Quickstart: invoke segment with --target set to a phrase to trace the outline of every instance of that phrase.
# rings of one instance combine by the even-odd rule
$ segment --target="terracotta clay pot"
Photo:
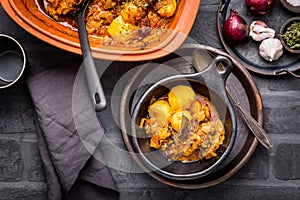
[[[159,42],[155,42],[145,49],[104,46],[98,43],[99,41],[90,38],[90,42],[94,58],[124,61],[132,61],[151,60],[166,55],[180,47],[186,38],[190,31],[197,15],[200,2],[200,0],[181,0],[175,15],[169,26],[167,33],[163,35]],[[81,51],[77,31],[58,23],[44,13],[42,7],[36,3],[36,0],[1,0],[1,4],[10,17],[24,29],[36,37],[48,43],[65,50],[79,54],[81,54]]]

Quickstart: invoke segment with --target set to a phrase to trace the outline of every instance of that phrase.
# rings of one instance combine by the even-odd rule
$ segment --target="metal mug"
[[[25,52],[22,46],[17,40],[12,37],[8,35],[2,34],[0,34],[0,89],[1,89],[9,87],[18,81],[21,77],[24,72],[26,64],[26,57]]]

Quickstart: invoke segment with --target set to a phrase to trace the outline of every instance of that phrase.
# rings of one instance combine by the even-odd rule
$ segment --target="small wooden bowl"
[[[295,17],[291,18],[284,22],[280,29],[280,40],[284,48],[288,51],[292,53],[299,54],[300,54],[300,49],[291,49],[285,42],[282,36],[288,27],[294,22],[300,22],[300,17]]]

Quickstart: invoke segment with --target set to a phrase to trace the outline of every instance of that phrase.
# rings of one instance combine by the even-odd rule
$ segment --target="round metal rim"
[[[20,79],[24,72],[26,64],[26,57],[24,49],[22,46],[17,40],[10,36],[5,34],[0,34],[0,37],[5,37],[11,40],[18,45],[18,46],[22,53],[23,61],[23,65],[21,70],[19,74],[16,79],[12,82],[3,86],[0,86],[0,90],[1,89],[7,88],[13,85],[14,84]]]
[[[170,172],[164,170],[158,167],[153,163],[145,156],[138,143],[136,135],[136,131],[132,131],[133,132],[132,137],[133,135],[133,144],[134,148],[138,151],[139,155],[143,161],[147,165],[158,173],[167,178],[177,180],[191,180],[199,178],[204,176],[210,173],[216,169],[223,161],[227,157],[231,150],[234,144],[236,135],[236,117],[232,107],[231,103],[229,103],[225,106],[227,106],[232,122],[232,132],[229,145],[228,145],[226,150],[220,157],[220,159],[206,169],[202,171],[183,175]],[[132,119],[133,118],[131,126],[131,130],[135,127],[135,121],[137,117],[138,111],[139,111],[142,104],[137,102],[137,106],[134,108],[133,115]],[[139,101],[143,102],[148,95],[152,91],[159,86],[160,82],[159,82],[149,88],[142,96]],[[175,81],[180,79],[181,77],[182,76],[178,76],[178,77],[170,81]],[[190,80],[197,82],[197,80],[193,79],[189,80],[187,77],[187,81],[192,81]],[[193,76],[192,73],[191,76]],[[209,89],[212,90],[214,89]]]
[[[248,137],[249,143],[246,148],[247,148],[243,155],[239,160],[232,168],[228,169],[227,173],[208,181],[204,182],[197,182],[190,184],[180,182],[172,181],[163,177],[156,173],[152,172],[147,172],[150,176],[159,181],[170,186],[186,189],[198,189],[210,187],[218,184],[228,179],[238,172],[248,161],[255,151],[258,143],[257,139],[255,138],[249,133]],[[248,87],[246,91],[248,98],[252,99],[252,103],[251,113],[262,126],[263,122],[263,118],[262,101],[259,92],[255,83],[248,71],[239,63],[236,59],[232,58],[234,65],[236,66],[234,70],[234,74],[239,77],[246,81],[240,82],[244,87]],[[130,138],[127,132],[130,128],[128,125],[127,119],[125,113],[129,113],[129,103],[128,99],[130,94],[130,88],[136,79],[142,71],[142,68],[140,68],[128,83],[123,92],[122,98],[120,104],[120,124],[122,132],[123,141],[128,151],[134,153],[134,150],[131,144]],[[182,47],[189,48],[202,48],[215,54],[225,55],[231,57],[227,53],[212,47],[204,45],[198,44],[187,44]],[[140,167],[146,171],[149,170],[141,161],[140,159],[132,154],[134,160]]]

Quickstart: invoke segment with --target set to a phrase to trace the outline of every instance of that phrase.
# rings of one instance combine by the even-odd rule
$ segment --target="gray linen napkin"
[[[97,145],[100,141],[104,131],[99,122],[90,102],[86,87],[84,81],[77,85],[77,91],[80,91],[80,106],[76,106],[76,115],[73,111],[72,99],[74,82],[78,71],[78,67],[60,66],[59,67],[48,69],[28,77],[27,83],[37,115],[38,144],[42,160],[44,164],[47,179],[49,200],[53,200],[70,199],[74,200],[78,199],[82,200],[87,199],[99,200],[112,199],[119,199],[119,194],[109,169],[106,165],[91,155],[96,150]],[[91,141],[88,151],[82,142],[82,138],[78,134],[77,127],[81,127],[81,131],[86,130],[84,134],[89,135],[94,135],[95,141]],[[77,124],[74,123],[74,117],[76,117]]]

